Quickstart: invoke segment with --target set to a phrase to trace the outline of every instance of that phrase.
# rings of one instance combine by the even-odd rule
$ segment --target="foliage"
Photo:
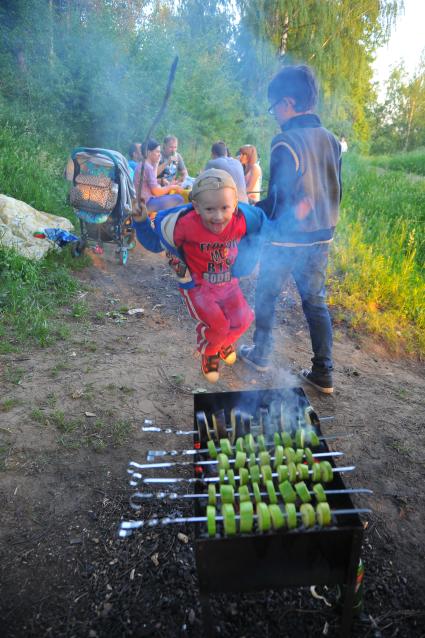
[[[350,156],[344,169],[344,193],[341,219],[338,226],[332,261],[331,290],[330,303],[346,309],[349,323],[354,328],[365,328],[396,348],[403,343],[407,349],[423,356],[425,352],[425,284],[423,270],[425,255],[425,240],[423,229],[425,218],[425,189],[422,183],[412,184],[405,176],[394,173],[378,175],[368,162]]]
[[[421,148],[407,153],[399,153],[394,155],[382,156],[375,156],[371,158],[371,162],[375,165],[381,166],[387,169],[406,172],[413,174],[425,176],[425,148]]]

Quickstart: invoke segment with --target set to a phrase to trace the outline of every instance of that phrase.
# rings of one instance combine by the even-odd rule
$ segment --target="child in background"
[[[236,360],[235,342],[249,327],[253,319],[253,313],[239,287],[238,277],[249,273],[255,265],[260,235],[266,218],[261,210],[237,201],[237,190],[235,182],[227,172],[215,168],[203,172],[194,182],[192,192],[192,203],[159,213],[153,227],[143,214],[134,216],[134,226],[139,240],[145,248],[154,252],[168,251],[171,264],[180,277],[180,290],[190,315],[196,322],[197,345],[201,356],[202,373],[212,383],[218,382],[220,360],[231,366]]]
[[[252,145],[244,145],[238,151],[239,160],[243,166],[247,193],[250,203],[254,203],[254,204],[260,200],[262,181],[262,171],[260,166],[258,163],[258,156],[256,147]]]

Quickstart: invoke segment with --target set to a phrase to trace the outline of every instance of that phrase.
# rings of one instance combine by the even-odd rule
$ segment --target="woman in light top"
[[[142,165],[144,166],[143,175],[143,179],[140,196],[144,201],[148,211],[155,211],[162,210],[174,207],[184,203],[184,199],[181,194],[182,190],[181,186],[175,183],[164,186],[160,186],[157,177],[157,170],[161,154],[160,144],[156,140],[150,139],[146,144],[142,144],[142,152],[144,159],[137,167],[134,176],[134,183],[137,193],[139,184]],[[172,195],[169,191],[173,191]]]
[[[254,203],[258,202],[260,200],[262,179],[262,170],[258,163],[258,156],[256,147],[252,145],[245,145],[240,148],[238,153],[240,162],[243,166],[246,185],[246,190],[250,201]]]

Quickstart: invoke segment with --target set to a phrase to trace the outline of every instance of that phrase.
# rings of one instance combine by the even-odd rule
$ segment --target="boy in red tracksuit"
[[[239,273],[235,263],[238,253],[238,246],[244,238],[249,241],[254,236],[258,237],[266,218],[262,211],[246,204],[238,203],[236,184],[227,172],[216,169],[210,169],[202,173],[194,182],[192,192],[192,203],[182,207],[160,212],[155,219],[155,228],[139,216],[135,216],[134,225],[139,241],[148,249],[157,252],[165,248],[172,256],[171,261],[178,271],[182,266],[190,276],[181,278],[180,290],[190,315],[196,322],[197,345],[202,357],[202,372],[211,383],[219,379],[219,364],[221,359],[230,366],[236,361],[235,342],[249,327],[253,319],[253,314],[240,289],[237,277]]]

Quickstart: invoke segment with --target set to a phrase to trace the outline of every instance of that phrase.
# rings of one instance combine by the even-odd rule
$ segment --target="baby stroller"
[[[136,196],[127,161],[119,152],[97,148],[76,147],[71,154],[71,158],[66,169],[66,178],[73,183],[69,198],[80,223],[81,237],[73,246],[73,256],[80,257],[89,245],[94,245],[94,253],[103,254],[103,243],[113,243],[117,245],[116,251],[119,261],[123,265],[127,264],[129,250],[135,247],[135,233],[131,226],[132,202]]]

